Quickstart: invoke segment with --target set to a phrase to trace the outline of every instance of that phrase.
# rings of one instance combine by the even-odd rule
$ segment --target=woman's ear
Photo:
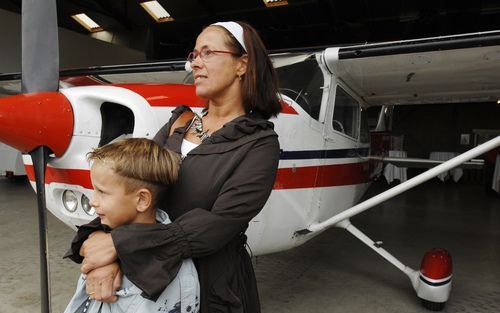
[[[240,55],[237,67],[236,75],[239,77],[240,77],[246,74],[247,70],[248,56],[249,55],[245,54],[241,56]]]
[[[149,209],[152,206],[153,198],[151,191],[145,188],[140,188],[136,193],[137,197],[136,210],[141,213],[143,213]]]

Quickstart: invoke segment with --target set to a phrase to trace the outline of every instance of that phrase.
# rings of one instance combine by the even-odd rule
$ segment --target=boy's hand
[[[86,279],[86,291],[89,296],[93,299],[100,301],[109,303],[114,302],[118,300],[118,298],[115,294],[116,290],[120,289],[122,275],[119,266],[117,262],[115,262],[110,264],[93,270],[88,273]]]
[[[86,274],[95,269],[111,264],[117,260],[117,253],[112,240],[111,234],[100,231],[96,231],[90,235],[88,239],[84,242],[80,250],[80,255],[84,257],[81,267],[81,272]]]

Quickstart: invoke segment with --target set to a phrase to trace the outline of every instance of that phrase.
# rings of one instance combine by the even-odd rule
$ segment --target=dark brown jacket
[[[244,234],[250,220],[259,213],[269,196],[273,186],[279,160],[279,143],[272,123],[249,113],[228,123],[200,145],[191,151],[183,161],[177,183],[171,187],[160,207],[168,213],[173,222],[169,225],[135,224],[119,227],[111,232],[118,254],[122,270],[132,282],[142,289],[147,297],[155,299],[177,273],[182,259],[192,257],[197,267],[201,288],[201,312],[235,312],[260,313],[260,307],[255,277],[250,258],[245,248],[246,238]],[[170,126],[188,107],[180,106],[173,111],[172,118],[155,136],[155,141],[179,153],[186,127],[179,127],[169,138]],[[76,254],[88,231],[82,226],[71,250]]]

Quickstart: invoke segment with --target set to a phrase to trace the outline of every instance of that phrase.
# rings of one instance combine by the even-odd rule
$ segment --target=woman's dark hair
[[[273,65],[268,55],[268,52],[256,30],[247,23],[238,21],[237,23],[242,26],[244,35],[244,41],[246,48],[246,52],[234,37],[226,30],[229,35],[230,43],[239,55],[247,54],[248,58],[247,69],[246,73],[242,78],[242,95],[243,103],[246,113],[252,112],[258,113],[266,119],[276,115],[280,112],[282,108],[280,100],[277,75]]]

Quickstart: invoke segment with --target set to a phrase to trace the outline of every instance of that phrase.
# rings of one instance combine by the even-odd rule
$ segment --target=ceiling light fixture
[[[165,22],[174,21],[174,19],[163,7],[158,1],[147,1],[145,2],[141,2],[140,5],[154,18],[156,22],[160,23]]]
[[[263,0],[264,4],[265,2],[266,7],[272,7],[277,6],[288,5],[288,1],[284,0]]]
[[[70,16],[74,19],[81,25],[85,28],[90,32],[98,32],[103,30],[103,28],[94,21],[88,16],[84,13],[79,13],[81,14],[77,14]]]

